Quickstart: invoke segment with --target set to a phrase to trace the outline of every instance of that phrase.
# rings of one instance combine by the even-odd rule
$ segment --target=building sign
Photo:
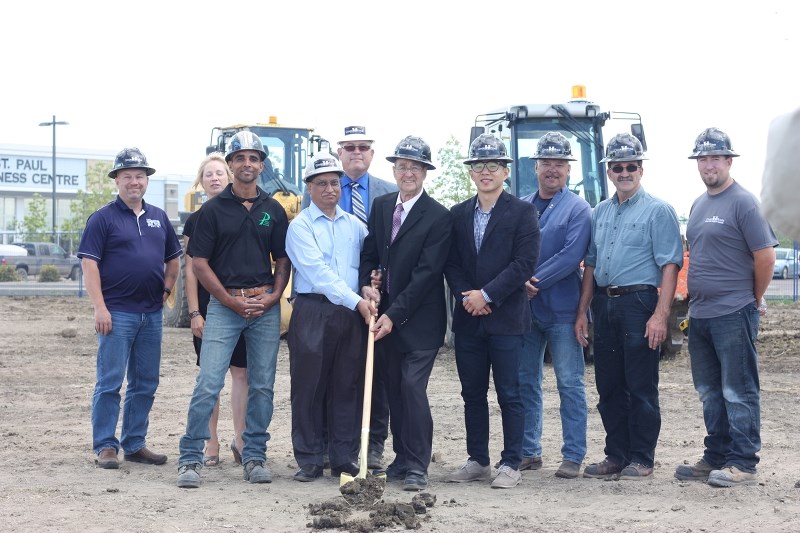
[[[27,192],[38,192],[42,194],[52,194],[53,189],[52,172],[52,158],[45,158],[33,156],[19,156],[0,153],[0,190]],[[60,193],[75,193],[80,190],[86,190],[86,169],[87,165],[85,159],[74,159],[56,158],[56,191]]]

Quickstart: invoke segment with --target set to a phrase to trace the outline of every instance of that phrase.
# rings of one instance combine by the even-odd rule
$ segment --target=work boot
[[[708,479],[708,484],[713,486],[722,487],[730,487],[740,485],[752,485],[757,483],[757,474],[742,471],[735,466],[728,466],[721,469],[710,472]]]
[[[651,478],[653,474],[653,468],[639,463],[632,462],[632,463],[625,467],[620,473],[619,480],[641,480]]]
[[[271,483],[271,474],[262,461],[258,460],[252,460],[247,462],[243,469],[243,479],[252,483]]]
[[[201,468],[200,464],[193,463],[180,466],[178,471],[177,486],[181,488],[198,488],[200,485],[200,478],[199,471]]]
[[[572,479],[577,478],[580,472],[581,464],[573,462],[568,460],[564,460],[558,469],[555,473],[555,477],[566,479]]]
[[[680,480],[688,480],[707,481],[711,472],[716,469],[702,458],[693,465],[682,464],[677,466],[675,472],[674,477]]]
[[[113,448],[104,448],[98,455],[96,462],[97,467],[104,469],[119,469],[119,463],[117,457],[117,451]]]
[[[610,479],[621,472],[622,466],[615,463],[607,457],[601,462],[591,464],[584,469],[583,478]]]

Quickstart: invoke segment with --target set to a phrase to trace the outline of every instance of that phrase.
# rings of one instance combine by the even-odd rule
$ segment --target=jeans
[[[248,397],[242,455],[243,465],[252,460],[266,461],[266,444],[269,439],[268,427],[271,421],[273,410],[274,383],[280,337],[280,307],[277,303],[258,318],[243,318],[212,296],[209,303],[200,358],[202,362],[189,407],[185,434],[180,440],[180,451],[179,466],[190,464],[203,464],[203,442],[210,438],[208,425],[210,417],[224,383],[233,350],[241,334],[245,337],[247,351]]]
[[[470,458],[483,466],[489,465],[489,409],[488,404],[489,374],[491,370],[502,418],[504,448],[501,454],[501,463],[517,470],[521,459],[521,447],[524,419],[523,404],[520,396],[519,375],[520,354],[523,348],[523,335],[487,335],[482,327],[474,333],[459,332],[455,336],[455,350],[458,373],[462,388],[461,394],[464,401],[465,424],[467,437],[467,451]]]
[[[704,459],[710,465],[718,467],[735,466],[742,471],[755,473],[759,458],[756,453],[761,449],[760,428],[760,390],[757,354],[755,345],[759,324],[759,315],[755,304],[749,304],[743,308],[724,316],[706,319],[691,318],[689,330],[689,349],[693,381],[703,405],[703,414],[707,432],[704,442],[705,446]]]
[[[586,456],[587,409],[584,378],[585,368],[583,350],[575,337],[572,324],[548,324],[533,320],[531,332],[525,335],[525,340],[520,362],[520,388],[524,412],[524,431],[522,443],[522,457],[540,457],[542,453],[541,441],[543,413],[542,379],[545,348],[549,347],[559,394],[563,444],[561,449],[562,459],[581,464]]]
[[[132,313],[111,311],[112,329],[107,335],[98,335],[98,348],[96,366],[96,383],[92,401],[93,452],[98,453],[104,448],[123,449],[124,453],[132,454],[145,447],[150,414],[159,380],[162,333],[162,310],[149,313]],[[123,410],[123,420],[120,440],[116,440],[115,433],[120,411],[120,390],[127,373],[127,382]]]
[[[605,455],[616,464],[625,466],[633,462],[649,467],[653,466],[656,447],[661,425],[661,418],[658,394],[659,368],[659,349],[651,350],[644,334],[647,322],[654,312],[658,298],[658,292],[652,289],[609,298],[605,293],[596,293],[591,304],[594,318],[594,342],[596,385],[599,396],[598,408],[606,433]]]

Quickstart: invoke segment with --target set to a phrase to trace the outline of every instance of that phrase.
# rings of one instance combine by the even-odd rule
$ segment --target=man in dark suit
[[[366,128],[362,126],[349,126],[344,128],[344,136],[338,141],[339,147],[337,152],[345,174],[340,178],[341,190],[339,205],[344,211],[353,214],[366,225],[375,198],[398,190],[397,186],[370,174],[369,170],[374,154],[372,146],[374,139],[366,134]],[[382,377],[376,373],[373,380],[371,410],[371,421],[369,443],[368,465],[369,469],[381,469],[384,445],[389,429],[389,412],[388,399]],[[305,190],[300,209],[308,207],[310,203],[309,191]]]
[[[453,239],[445,272],[452,294],[462,302],[454,308],[452,329],[455,336],[455,352],[464,405],[468,461],[446,479],[451,482],[464,482],[489,479],[491,475],[489,452],[489,412],[487,398],[490,368],[502,416],[504,445],[498,470],[491,484],[492,488],[514,488],[522,478],[519,470],[524,423],[524,411],[520,393],[519,366],[524,336],[530,329],[531,313],[524,284],[534,273],[539,251],[539,229],[535,207],[503,191],[503,184],[509,173],[507,152],[503,142],[490,134],[482,134],[470,145],[470,157],[463,162],[470,166],[470,175],[478,190],[476,196],[451,208]]]
[[[409,136],[400,141],[389,161],[394,163],[393,172],[399,188],[399,194],[387,194],[376,199],[368,223],[368,232],[361,255],[360,278],[363,294],[372,300],[380,300],[379,317],[373,328],[376,344],[377,372],[383,375],[389,399],[390,421],[395,459],[386,470],[389,481],[403,480],[404,490],[424,490],[427,486],[427,473],[432,451],[433,423],[427,396],[427,384],[439,348],[443,345],[446,326],[443,269],[448,256],[451,231],[450,217],[447,209],[428,196],[422,188],[428,170],[433,168],[430,147],[419,137]],[[380,295],[370,285],[372,272],[380,268],[383,273]]]

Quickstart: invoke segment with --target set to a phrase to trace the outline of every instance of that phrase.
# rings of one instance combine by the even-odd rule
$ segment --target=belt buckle
[[[616,286],[608,286],[606,289],[606,293],[609,298],[615,298],[620,296],[620,294],[612,294],[611,290],[615,290],[619,288],[619,286],[614,285]]]

